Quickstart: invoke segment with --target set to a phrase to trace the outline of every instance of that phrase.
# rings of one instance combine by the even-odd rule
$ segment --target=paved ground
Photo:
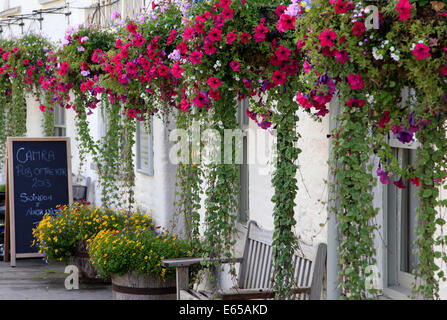
[[[80,281],[79,290],[66,290],[64,282],[67,275],[64,273],[65,265],[61,263],[55,263],[47,264],[41,259],[16,259],[16,267],[12,268],[8,262],[0,261],[0,300],[112,300],[112,291],[110,285],[101,283],[91,284],[87,284]]]

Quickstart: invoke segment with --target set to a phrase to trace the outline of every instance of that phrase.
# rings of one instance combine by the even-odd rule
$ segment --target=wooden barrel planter
[[[122,276],[112,275],[112,282],[113,300],[176,300],[176,283],[175,279],[176,278],[164,281],[149,275],[144,275],[137,272],[131,271]]]
[[[85,283],[110,283],[110,279],[105,279],[100,277],[94,267],[90,259],[89,254],[87,250],[85,241],[79,241],[76,246],[76,249],[74,253],[74,256],[70,257],[70,264],[77,266],[79,270],[79,276],[81,280]]]

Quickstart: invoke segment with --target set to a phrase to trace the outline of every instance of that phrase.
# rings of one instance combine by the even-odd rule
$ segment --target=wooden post
[[[176,282],[177,292],[177,300],[180,300],[180,291],[183,290],[187,290],[189,287],[189,267],[177,267],[176,270],[176,278],[177,284]]]
[[[9,227],[9,205],[10,207],[9,200],[9,170],[7,169],[6,171],[6,187],[5,192],[6,190],[5,197],[5,211],[4,232],[4,262],[9,262],[9,249],[10,239],[9,234],[10,236]],[[6,162],[6,169],[7,167],[8,169],[8,155],[7,153]]]

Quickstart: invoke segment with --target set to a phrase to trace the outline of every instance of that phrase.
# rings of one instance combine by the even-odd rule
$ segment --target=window
[[[387,286],[391,289],[406,295],[410,292],[415,279],[414,272],[417,267],[418,261],[415,242],[417,238],[416,231],[417,222],[418,194],[418,187],[407,181],[403,181],[405,189],[397,188],[390,180],[390,184],[386,186],[384,195],[385,199],[384,211],[386,215],[387,258]],[[414,166],[417,162],[416,148],[418,143],[415,142],[409,145],[404,145],[395,139],[391,139],[390,144],[393,148],[393,152],[402,167]]]
[[[58,107],[54,108],[54,118],[55,136],[59,136],[61,137],[66,136],[66,125],[65,108],[61,107]]]
[[[137,122],[137,135],[136,139],[137,153],[137,171],[152,176],[154,175],[153,147],[152,121],[151,122],[151,132],[148,132],[148,128],[145,126],[144,122]]]
[[[248,146],[247,131],[249,124],[249,120],[246,111],[248,108],[248,101],[246,98],[245,100],[238,102],[238,115],[239,129],[242,130],[242,164],[239,165],[240,194],[239,195],[239,207],[238,220],[242,223],[247,223],[249,216],[249,177],[248,154]]]

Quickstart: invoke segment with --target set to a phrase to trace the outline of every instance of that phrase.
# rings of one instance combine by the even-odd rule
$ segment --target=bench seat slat
[[[214,259],[208,258],[186,258],[166,259],[161,261],[161,265],[164,267],[185,267],[199,264],[205,261],[217,261],[224,264],[225,263],[241,263],[244,259],[240,257],[241,258],[218,258]]]
[[[223,300],[239,300],[260,299],[271,299],[275,297],[276,291],[271,289],[230,289],[228,290],[222,290],[218,292],[217,296]],[[310,294],[311,288],[309,287],[304,287],[300,288],[294,288],[290,291],[295,294]]]

